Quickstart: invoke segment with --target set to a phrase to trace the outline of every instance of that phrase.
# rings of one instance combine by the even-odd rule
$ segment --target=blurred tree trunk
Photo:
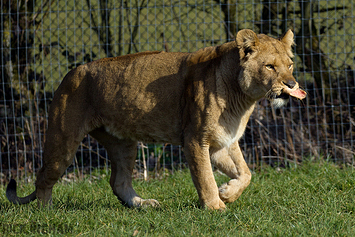
[[[308,1],[299,1],[300,6],[301,10],[301,25],[297,32],[295,32],[298,37],[296,37],[296,52],[300,57],[305,67],[305,71],[311,72],[314,79],[315,85],[318,89],[322,89],[322,94],[321,96],[324,100],[325,94],[325,90],[323,89],[329,88],[329,73],[327,72],[326,61],[322,50],[320,46],[319,38],[315,36],[319,35],[318,30],[315,25],[313,19],[314,19],[313,14],[313,0]]]
[[[43,75],[37,74],[33,65],[34,57],[34,39],[36,35],[36,30],[41,24],[45,16],[39,14],[43,8],[50,5],[51,1],[43,1],[39,9],[35,10],[35,0],[20,1],[10,0],[5,1],[1,1],[0,49],[0,74],[1,80],[0,89],[0,93],[2,104],[0,115],[3,119],[0,124],[6,129],[1,129],[1,135],[5,137],[6,141],[1,147],[0,155],[7,154],[7,159],[2,159],[3,163],[3,167],[15,167],[19,168],[23,166],[26,173],[27,162],[26,153],[18,151],[25,151],[26,142],[32,141],[32,147],[35,151],[38,145],[36,135],[39,133],[34,131],[33,118],[43,111],[45,103],[41,103],[44,91]],[[22,138],[15,136],[9,136],[9,134],[22,134]],[[24,122],[28,126],[22,126]],[[37,129],[41,129],[40,124]],[[33,160],[31,162],[35,163],[37,161]],[[17,155],[10,155],[12,153]]]
[[[91,0],[86,0],[87,5],[90,13],[90,22],[85,22],[90,26],[92,22],[93,27],[92,28],[97,35],[100,42],[100,44],[105,52],[106,57],[112,57],[113,55],[113,44],[112,40],[113,40],[112,34],[110,29],[111,5],[109,8],[109,2],[111,1],[99,1],[99,11],[98,15],[96,15],[94,10],[92,9]],[[84,21],[86,20],[85,18]]]
[[[263,3],[262,13],[260,22],[257,22],[256,25],[260,28],[260,32],[264,33],[265,34],[278,35],[277,29],[282,29],[282,32],[286,32],[288,29],[286,24],[289,14],[288,9],[290,0],[284,1],[285,2],[281,2],[278,0],[263,0],[262,5]],[[282,21],[277,21],[277,23],[274,21],[278,19],[280,14],[282,15]]]
[[[112,9],[114,9],[112,0],[103,1],[99,1],[99,7],[100,11],[97,13],[94,11],[90,0],[86,0],[87,5],[90,12],[90,17],[89,21],[85,19],[87,25],[93,25],[92,29],[94,30],[97,35],[99,39],[101,48],[105,51],[106,57],[111,57],[126,54],[132,53],[134,47],[134,51],[139,51],[135,43],[139,27],[140,12],[143,7],[146,3],[146,0],[130,2],[121,0],[119,2],[119,7],[118,7],[120,14],[118,24],[118,42],[114,42],[114,38],[112,32],[111,21],[111,15]],[[126,18],[130,36],[130,43],[127,52],[124,52],[123,42],[125,33],[123,29],[123,22]],[[118,51],[119,52],[115,53],[113,45],[118,44]]]
[[[130,27],[129,26],[130,40],[129,48],[127,54],[133,53],[132,52],[133,47],[135,50],[135,52],[139,52],[139,50],[136,45],[135,40],[136,39],[140,23],[140,13],[143,7],[146,3],[146,1],[145,0],[141,0],[141,2],[139,5],[140,0],[136,0],[133,6],[131,4],[130,8],[127,4],[127,1],[125,2],[127,7],[126,6],[127,12],[127,16],[130,15],[133,17],[132,10],[136,10],[136,12],[134,22],[129,21],[129,17],[126,17],[127,21],[127,23]]]
[[[229,41],[231,39],[235,39],[236,35],[236,31],[237,27],[236,19],[237,9],[236,0],[215,0],[215,2],[221,5],[221,10],[223,11],[224,15],[224,21],[225,33],[227,41]]]
[[[263,5],[261,19],[260,23],[257,23],[262,33],[265,34],[277,35],[277,32],[274,32],[273,28],[274,29],[272,21],[278,18],[278,12],[279,14],[278,7],[279,3],[278,0],[263,0],[262,3]]]
[[[18,2],[18,1],[11,0],[9,1],[1,1],[1,23],[2,21],[0,32],[0,61],[1,65],[0,70],[0,75],[2,79],[0,89],[3,95],[1,99],[7,104],[13,103],[19,101],[21,104],[20,97],[21,90],[20,86],[21,82],[25,83],[29,80],[34,79],[33,77],[29,77],[29,75],[33,75],[33,69],[28,66],[31,61],[34,38],[34,34],[30,34],[30,29],[34,29],[35,24],[41,24],[36,21],[36,15],[33,14],[35,1],[34,0],[22,1]]]
[[[12,62],[10,56],[11,37],[10,36],[11,33],[10,28],[10,18],[8,17],[3,16],[0,32],[0,55],[1,53],[0,61],[1,65],[0,70],[1,79],[2,78],[0,91],[1,91],[3,95],[0,100],[4,100],[4,103],[9,103],[9,99],[11,98],[11,89],[10,85],[13,78],[13,69]]]

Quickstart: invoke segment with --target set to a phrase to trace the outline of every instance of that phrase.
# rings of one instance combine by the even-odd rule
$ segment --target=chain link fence
[[[36,170],[41,167],[43,146],[47,124],[48,108],[54,92],[67,72],[79,65],[101,58],[122,55],[149,50],[178,51],[194,51],[203,47],[220,44],[233,40],[238,30],[246,28],[277,37],[290,28],[295,32],[295,76],[301,85],[308,93],[307,99],[301,102],[292,100],[285,108],[277,109],[270,107],[267,100],[260,101],[251,117],[244,136],[240,142],[245,157],[252,170],[264,165],[285,166],[299,164],[305,159],[327,159],[346,165],[354,165],[355,121],[355,90],[354,17],[355,5],[352,0],[332,1],[291,1],[261,0],[257,1],[227,0],[195,1],[165,0],[132,0],[72,1],[30,0],[26,1],[0,0],[1,5],[0,52],[0,92],[0,184],[6,184],[11,176],[33,181]],[[150,176],[158,177],[167,172],[186,167],[182,147],[168,144],[139,144],[136,171],[136,177]],[[79,147],[65,178],[82,177],[93,172],[97,168],[107,173],[110,163],[104,148],[88,135]]]

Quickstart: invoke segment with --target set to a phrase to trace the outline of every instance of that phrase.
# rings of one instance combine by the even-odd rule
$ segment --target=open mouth
[[[285,98],[284,95],[285,97],[286,95],[286,99],[290,97],[290,96],[295,98],[301,100],[305,98],[307,94],[304,90],[298,88],[298,87],[296,88],[291,88],[293,89],[286,88],[284,89],[279,98]]]
[[[281,94],[275,97],[278,99],[289,99],[290,95],[285,93],[281,93]]]

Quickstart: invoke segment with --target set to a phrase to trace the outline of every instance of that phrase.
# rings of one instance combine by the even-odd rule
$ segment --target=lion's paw
[[[202,203],[202,207],[203,205],[204,207],[209,209],[216,210],[224,211],[226,208],[225,204],[219,197],[218,200],[216,200],[212,202],[211,201],[207,203]]]
[[[141,208],[148,207],[159,207],[160,205],[160,204],[157,200],[153,199],[141,199],[140,203],[136,206],[139,207],[143,207]]]
[[[233,179],[229,181],[229,182],[224,184],[219,187],[219,196],[223,201],[228,203],[233,202],[237,199],[240,195],[238,191],[237,184],[237,180]]]

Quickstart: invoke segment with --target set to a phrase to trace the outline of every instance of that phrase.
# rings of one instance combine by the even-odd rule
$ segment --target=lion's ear
[[[282,36],[281,36],[279,40],[285,44],[287,53],[291,58],[294,56],[291,50],[292,50],[292,46],[295,44],[294,41],[294,33],[290,29]]]
[[[290,28],[284,35],[280,37],[280,41],[284,43],[286,46],[290,48],[290,47],[294,45],[294,34]]]
[[[259,43],[259,40],[256,34],[256,33],[251,30],[247,29],[243,29],[237,33],[236,40],[236,42],[238,46],[240,49],[240,57],[243,58],[249,53],[255,52]]]

